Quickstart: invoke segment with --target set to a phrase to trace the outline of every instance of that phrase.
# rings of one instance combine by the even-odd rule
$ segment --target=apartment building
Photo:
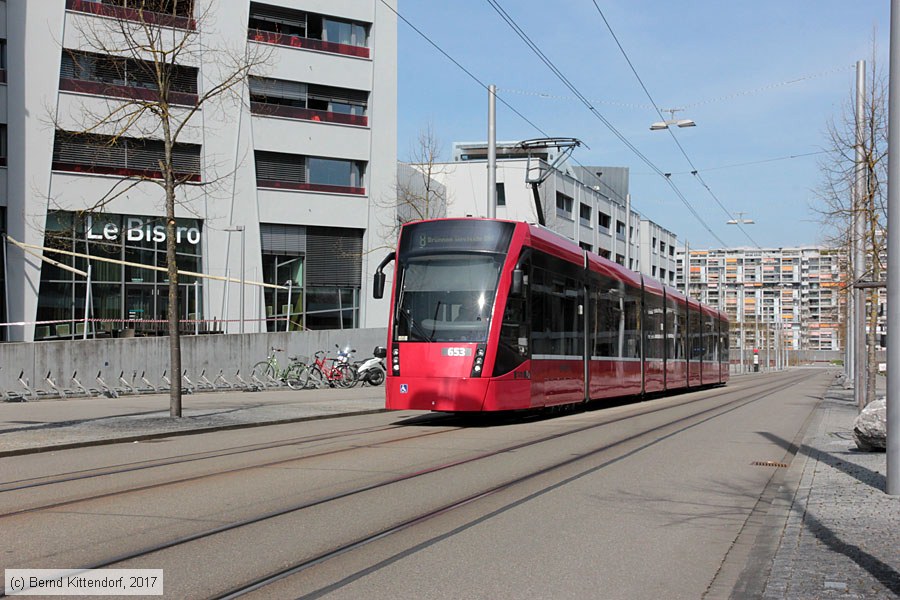
[[[841,289],[845,261],[838,250],[815,247],[795,248],[703,250],[690,250],[689,269],[685,277],[684,252],[679,252],[678,285],[693,297],[727,312],[732,324],[732,348],[740,349],[743,335],[745,350],[775,347],[776,339],[782,340],[785,348],[792,350],[841,350],[843,345],[843,330],[845,296]]]
[[[179,175],[189,184],[179,188],[176,208],[179,269],[197,274],[180,276],[179,311],[188,322],[202,321],[202,331],[228,332],[386,326],[386,300],[371,300],[367,282],[382,256],[370,250],[386,245],[372,224],[379,209],[371,200],[393,194],[396,168],[397,30],[396,15],[377,0],[158,0],[136,3],[125,0],[10,0],[0,3],[2,77],[0,83],[0,227],[5,235],[1,317],[15,325],[0,328],[3,339],[25,341],[83,336],[86,316],[90,335],[163,334],[168,284],[165,272],[146,267],[165,266],[164,206],[158,164],[164,150],[159,132],[142,121],[120,135],[95,120],[135,100],[160,98],[145,59],[124,53],[103,55],[92,41],[98,31],[114,43],[121,32],[142,25],[163,33],[161,38],[188,40],[171,73],[171,110],[185,115],[199,106],[172,152]],[[261,55],[264,59],[231,93],[203,99],[229,76],[229,58]],[[201,329],[188,323],[186,333]]]
[[[538,222],[538,214],[532,187],[526,180],[526,173],[539,169],[548,176],[539,186],[542,213],[548,228],[575,241],[583,248],[669,285],[675,285],[677,266],[675,252],[677,236],[628,207],[628,169],[621,167],[572,167],[564,161],[555,168],[549,168],[558,157],[557,150],[553,148],[531,152],[531,158],[514,142],[499,142],[497,146],[497,162],[496,185],[497,197],[496,218]],[[483,142],[454,143],[453,152],[454,162],[431,165],[431,176],[443,186],[445,196],[441,216],[487,216],[487,145]]]

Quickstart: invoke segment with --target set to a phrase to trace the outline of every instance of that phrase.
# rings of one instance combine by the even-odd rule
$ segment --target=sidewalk
[[[769,516],[784,529],[771,569],[763,598],[767,600],[784,599],[886,599],[900,597],[900,497],[885,495],[886,453],[859,453],[852,436],[853,422],[858,412],[853,400],[853,391],[834,386],[828,390],[785,478],[782,494],[773,503]]]
[[[236,391],[184,394],[182,401],[182,418],[169,418],[169,396],[164,394],[125,396],[114,399],[101,397],[39,400],[27,402],[0,402],[0,457],[73,447],[187,434],[203,430],[214,430],[378,412],[384,411],[384,387],[359,386],[351,389],[294,390],[286,389],[255,392]]]

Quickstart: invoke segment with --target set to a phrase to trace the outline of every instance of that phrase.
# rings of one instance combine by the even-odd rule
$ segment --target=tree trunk
[[[175,193],[174,176],[171,157],[172,149],[168,128],[164,125],[166,136],[166,163],[168,168],[164,168],[165,184],[166,226],[166,257],[168,280],[168,308],[167,312],[170,354],[171,383],[170,390],[170,416],[181,418],[182,414],[182,375],[179,318],[178,301],[178,268],[176,258],[176,244]]]

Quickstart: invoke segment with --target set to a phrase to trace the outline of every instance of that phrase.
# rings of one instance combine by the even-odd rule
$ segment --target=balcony
[[[103,82],[82,80],[67,78],[60,78],[59,89],[63,91],[138,100],[145,100],[149,102],[156,102],[160,100],[158,90],[145,87],[137,87],[125,85],[116,85]],[[198,95],[194,94],[170,91],[168,96],[169,102],[176,105],[193,106],[198,103]]]
[[[263,116],[270,116],[293,119],[367,127],[368,123],[368,117],[298,107],[294,106],[256,102],[251,101],[251,112],[256,115]]]
[[[331,42],[298,36],[260,30],[250,30],[247,38],[253,41],[297,48],[301,48],[361,58],[370,58],[370,48],[346,44]]]
[[[360,187],[345,186],[335,185],[285,181],[257,179],[257,187],[262,188],[296,191],[309,191],[331,193],[357,195],[364,196],[367,189]]]
[[[94,0],[66,0],[66,10],[87,13],[101,16],[140,22],[174,28],[191,30],[196,29],[196,22],[192,17],[184,15],[175,15],[125,7],[123,1],[115,2],[101,2]],[[184,3],[192,10],[192,3]]]

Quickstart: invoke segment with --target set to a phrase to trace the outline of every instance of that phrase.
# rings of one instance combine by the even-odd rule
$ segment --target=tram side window
[[[627,287],[624,305],[625,305],[625,334],[624,357],[629,358],[641,358],[640,337],[641,295],[640,290],[635,288]]]
[[[645,358],[656,359],[661,359],[665,358],[666,347],[665,328],[665,317],[662,298],[651,294],[646,294],[644,299],[645,301],[645,319],[646,337]]]
[[[709,315],[703,315],[704,335],[704,361],[711,362],[718,362],[718,333],[715,319]]]
[[[703,341],[704,343],[701,315],[699,311],[689,309],[689,328],[690,360],[695,361],[700,361],[703,357]]]
[[[676,346],[676,358],[680,360],[687,360],[688,356],[688,344],[689,342],[687,324],[688,326],[688,317],[686,312],[686,308],[683,303],[679,303],[677,313]]]
[[[619,327],[622,314],[620,304],[622,300],[622,294],[617,290],[612,289],[614,284],[612,279],[603,278],[597,287],[592,288],[591,310],[592,318],[592,356],[599,357],[619,357]]]
[[[728,323],[720,320],[719,324],[720,328],[719,343],[719,360],[724,364],[728,364],[730,361],[729,351],[730,345],[730,339],[728,327]]]
[[[667,299],[666,303],[665,324],[666,331],[665,350],[667,359],[678,359],[683,358],[682,353],[678,352],[678,345],[676,339],[676,335],[678,330],[677,309],[677,303]]]
[[[507,300],[501,327],[497,356],[493,375],[497,376],[505,374],[513,370],[528,358],[529,352],[528,341],[529,337],[527,303],[526,297],[515,297],[510,295]],[[523,265],[523,270],[527,273],[528,267]]]
[[[573,279],[564,277],[536,266],[533,271],[533,281],[531,285],[533,353],[560,356],[581,355],[581,348],[583,337],[580,328],[577,308],[581,300],[577,282]]]

